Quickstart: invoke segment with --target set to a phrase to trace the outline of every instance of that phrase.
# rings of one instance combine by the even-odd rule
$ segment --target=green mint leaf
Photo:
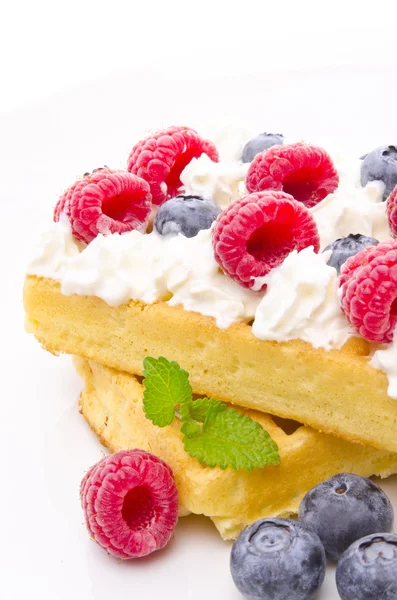
[[[277,445],[259,423],[231,408],[222,402],[211,398],[204,398],[192,401],[192,389],[189,383],[188,373],[175,362],[169,361],[163,357],[156,358],[148,357],[144,359],[144,410],[146,417],[159,427],[170,425],[174,419],[176,409],[182,423],[181,430],[184,435],[183,441],[185,450],[203,464],[212,467],[218,466],[224,469],[229,466],[235,470],[244,469],[249,471],[256,467],[262,468],[268,464],[277,466],[280,462]]]
[[[218,466],[223,469],[229,466],[236,470],[243,469],[250,471],[254,468],[262,468],[268,464],[276,466],[280,464],[280,460],[277,445],[259,423],[233,409],[229,409],[224,403],[211,399],[204,399],[195,409],[194,406],[198,401],[193,402],[191,409],[193,415],[196,409],[196,417],[202,418],[206,409],[207,411],[201,431],[194,435],[185,435],[183,441],[185,449],[191,456],[197,458],[202,464],[212,467]]]
[[[222,405],[221,401],[205,398],[201,398],[194,401],[192,401],[181,406],[180,415],[182,422],[181,431],[189,438],[193,437],[201,433],[202,427],[198,424],[204,422],[212,405]]]
[[[185,413],[192,398],[192,389],[189,382],[189,376],[187,372],[179,366],[177,362],[169,361],[162,356],[157,359],[150,357],[146,357],[143,362],[144,388],[145,386],[143,404],[146,417],[152,421],[155,426],[163,427],[171,424],[175,416],[175,409],[176,405],[180,405],[181,414]]]
[[[190,414],[193,419],[202,423],[206,420],[208,413],[211,409],[211,407],[217,407],[223,405],[226,409],[226,405],[219,401],[211,398],[200,398],[191,403],[190,408]]]
[[[181,432],[188,438],[190,438],[200,434],[202,429],[200,425],[197,422],[190,420],[189,421],[183,422],[181,428]]]

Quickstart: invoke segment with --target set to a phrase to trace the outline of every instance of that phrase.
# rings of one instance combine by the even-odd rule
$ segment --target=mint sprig
[[[173,422],[175,415],[175,407],[178,405],[183,405],[191,401],[192,397],[192,389],[189,382],[189,374],[184,370],[174,361],[171,362],[162,357],[156,359],[148,357],[143,360],[144,371],[143,369],[145,389],[143,403],[146,417],[152,421],[154,425],[161,427],[169,425]]]
[[[218,466],[223,469],[230,467],[236,470],[242,469],[250,471],[254,468],[262,468],[268,464],[276,466],[281,464],[277,445],[260,424],[220,401],[210,398],[193,399],[188,373],[174,361],[169,361],[163,357],[158,358],[146,357],[144,361],[144,409],[146,417],[159,427],[170,425],[178,412],[182,424],[181,430],[184,435],[183,440],[184,448],[189,455],[198,459],[201,464],[211,467]]]

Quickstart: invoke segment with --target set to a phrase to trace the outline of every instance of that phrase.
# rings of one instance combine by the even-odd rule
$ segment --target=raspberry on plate
[[[390,195],[387,200],[387,214],[388,222],[391,233],[393,237],[397,237],[397,185]]]
[[[339,177],[331,159],[327,152],[321,148],[304,143],[274,146],[255,156],[248,171],[246,179],[246,187],[249,192],[256,192],[270,189],[282,191],[289,194],[309,208],[317,204],[338,187]]]
[[[262,277],[275,267],[281,264],[288,254],[295,249],[299,251],[313,245],[315,252],[319,252],[319,237],[316,224],[310,212],[302,203],[298,202],[291,196],[282,192],[266,191],[249,195],[234,202],[220,214],[215,223],[213,231],[213,247],[216,260],[226,274],[246,288],[265,289],[266,283],[257,288],[254,278]]]
[[[177,490],[171,469],[166,463],[159,458],[145,451],[136,449],[123,451],[105,457],[90,469],[81,482],[80,495],[87,527],[92,538],[111,555],[124,559],[137,558],[145,556],[156,550],[162,549],[171,538],[177,521],[179,503]]]
[[[149,219],[151,208],[151,198],[149,184],[142,179],[125,171],[112,170],[104,168],[95,170],[73,184],[60,198],[54,210],[54,220],[59,221],[62,212],[69,218],[73,235],[82,242],[89,243],[99,234],[124,233],[135,229],[144,232]]]
[[[370,341],[382,343],[390,343],[393,339],[393,335],[397,322],[397,241],[389,240],[376,245],[367,247],[357,254],[346,261],[341,270],[340,284],[342,288],[341,307],[348,321],[362,337]]]
[[[131,151],[128,161],[128,171],[139,176],[149,183],[153,204],[160,205],[167,200],[178,195],[181,191],[182,183],[180,179],[180,174],[193,158],[198,158],[205,153],[213,162],[218,162],[218,154],[215,146],[212,142],[202,139],[195,130],[187,127],[178,127],[174,126],[159,132],[137,143]]]

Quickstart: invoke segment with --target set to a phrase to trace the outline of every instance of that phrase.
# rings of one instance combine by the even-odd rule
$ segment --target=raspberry
[[[363,338],[373,342],[390,343],[393,339],[393,334],[397,321],[397,241],[389,240],[366,248],[354,256],[348,259],[342,267],[340,282],[342,289],[341,307],[349,322]]]
[[[98,234],[123,233],[136,229],[144,232],[150,215],[151,207],[150,189],[147,182],[126,171],[115,171],[106,168],[96,170],[76,182],[65,192],[56,205],[54,213],[54,220],[59,221],[61,213],[65,213],[69,218],[74,236],[81,241],[88,243],[94,239]]]
[[[266,191],[251,194],[234,202],[219,215],[213,230],[213,245],[216,260],[223,270],[233,279],[245,287],[252,288],[254,284],[254,278],[264,276],[272,269],[280,264],[292,250],[301,250],[308,246],[313,246],[316,253],[319,249],[319,237],[316,224],[309,210],[291,196],[282,192]],[[266,283],[260,289],[265,289]]]
[[[180,174],[193,158],[199,158],[204,152],[213,162],[218,162],[218,154],[216,148],[212,142],[202,139],[195,130],[185,127],[171,127],[165,130],[160,131],[148,138],[137,143],[131,151],[128,161],[128,170],[149,182],[153,203],[160,206],[166,200],[178,195],[181,191],[182,184],[180,180]]]
[[[164,461],[147,452],[135,449],[116,453],[105,457],[90,469],[82,481],[80,488],[80,496],[88,530],[93,539],[111,555],[124,559],[142,557],[162,548],[167,544],[171,537],[178,518],[178,493],[171,469]]]
[[[339,177],[329,155],[321,148],[302,143],[274,146],[257,155],[251,164],[246,177],[246,187],[249,192],[256,192],[268,189],[279,190],[289,194],[309,208],[314,206],[331,193],[338,187]]]
[[[388,198],[387,203],[387,215],[389,227],[391,231],[393,237],[397,237],[397,185],[393,190]]]

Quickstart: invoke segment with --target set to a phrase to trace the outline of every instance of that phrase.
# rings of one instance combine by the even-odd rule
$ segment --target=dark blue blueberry
[[[368,154],[362,157],[361,170],[361,185],[364,186],[369,182],[375,180],[383,181],[385,185],[385,189],[383,195],[384,202],[397,184],[397,147],[393,145],[378,147]]]
[[[158,233],[164,236],[174,236],[180,233],[189,238],[196,236],[200,230],[209,229],[221,210],[215,203],[199,196],[187,195],[180,195],[165,202],[159,209],[155,219],[154,226]]]
[[[284,138],[282,134],[278,134],[262,133],[257,136],[249,141],[245,146],[242,153],[242,162],[245,163],[251,162],[258,153],[273,146],[283,144]]]
[[[360,251],[366,247],[379,244],[379,241],[374,238],[364,236],[360,234],[349,234],[348,236],[339,238],[326,247],[323,251],[333,250],[327,264],[335,268],[339,275],[341,267],[349,257],[356,255]]]
[[[380,531],[390,531],[393,523],[393,508],[388,498],[381,488],[369,479],[348,473],[343,473],[330,478],[316,486],[306,494],[300,506],[299,513],[299,519],[319,535],[328,557],[337,560],[346,549],[355,541],[367,535]]]
[[[349,547],[339,560],[336,571],[336,582],[338,591],[342,600],[396,600],[397,596],[397,534],[377,533],[358,540]]]
[[[259,520],[244,530],[234,543],[231,553],[230,564],[231,572],[235,585],[247,600],[310,600],[316,597],[317,592],[322,585],[325,573],[326,560],[324,549],[317,535],[297,521],[276,518]]]

